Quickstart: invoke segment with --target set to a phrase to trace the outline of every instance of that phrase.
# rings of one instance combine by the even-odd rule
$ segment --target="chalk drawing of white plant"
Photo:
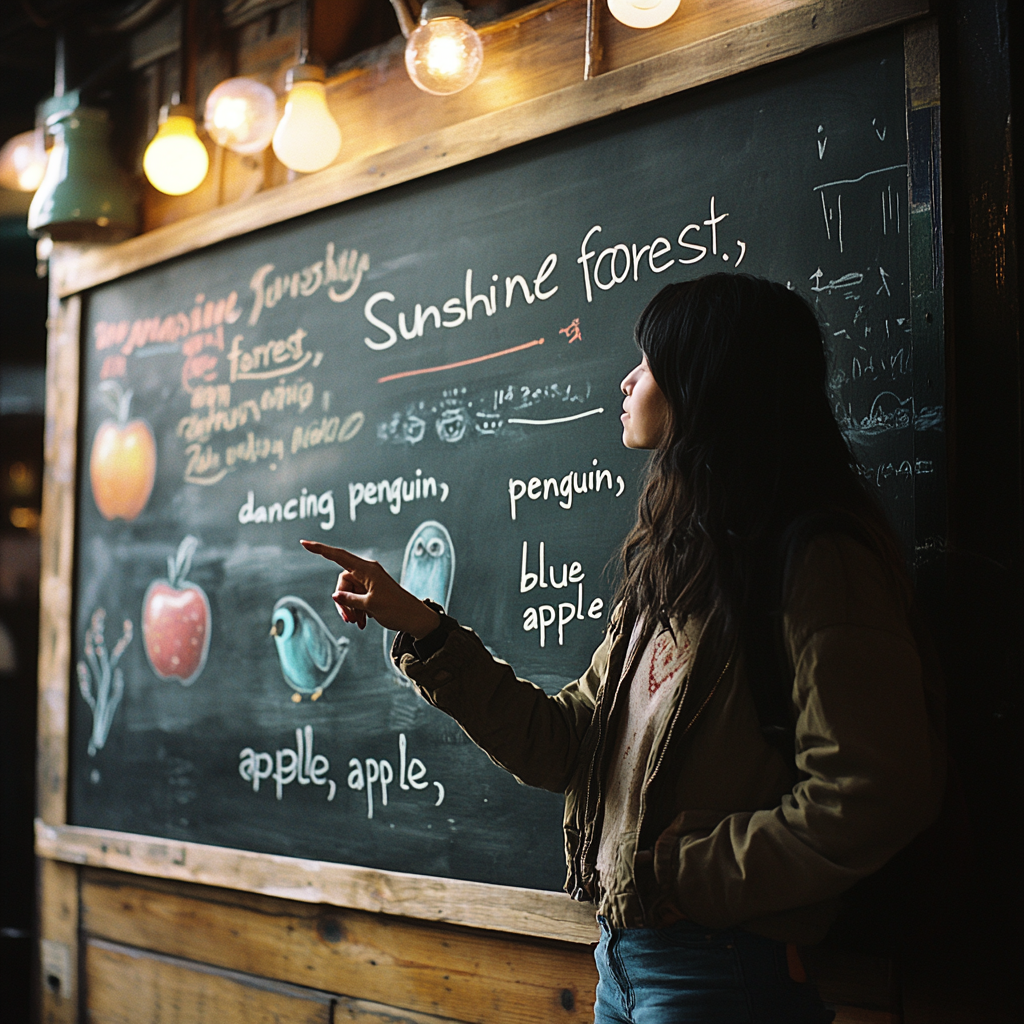
[[[134,636],[131,620],[124,620],[122,635],[108,656],[104,638],[106,611],[98,607],[94,612],[85,635],[85,662],[77,662],[77,670],[80,690],[93,715],[93,727],[88,749],[89,755],[94,756],[105,744],[113,716],[124,692],[124,680],[122,670],[116,665]]]

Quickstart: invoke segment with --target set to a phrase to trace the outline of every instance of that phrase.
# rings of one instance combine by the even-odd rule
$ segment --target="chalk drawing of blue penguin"
[[[291,699],[298,704],[305,694],[315,701],[335,679],[347,654],[350,641],[346,638],[336,638],[311,606],[296,596],[286,596],[277,601],[273,610],[270,634],[274,639],[285,682],[294,690]]]
[[[405,548],[400,582],[403,587],[420,599],[431,599],[447,610],[451,594],[455,568],[455,553],[451,537],[446,527],[433,519],[421,523],[413,532]],[[384,630],[383,646],[385,662],[397,680],[406,685],[410,685],[409,681],[394,665],[389,656],[395,633],[389,630]]]

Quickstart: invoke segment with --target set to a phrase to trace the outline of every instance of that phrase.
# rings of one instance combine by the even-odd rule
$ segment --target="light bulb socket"
[[[302,62],[288,69],[285,80],[285,88],[288,92],[297,82],[311,82],[324,83],[326,79],[324,68],[316,64]]]
[[[607,0],[609,11],[616,20],[629,28],[641,30],[657,27],[673,16],[679,8],[680,0]]]
[[[426,0],[421,10],[419,24],[424,25],[432,20],[442,18],[457,18],[461,20],[466,20],[468,16],[466,9],[456,0]]]
[[[186,117],[195,121],[194,113],[192,109],[189,105],[176,102],[160,106],[158,120],[158,124],[163,125],[172,117]]]
[[[79,90],[72,90],[60,96],[50,97],[40,103],[37,108],[37,123],[42,123],[48,129],[58,122],[63,116],[80,107],[81,100]]]

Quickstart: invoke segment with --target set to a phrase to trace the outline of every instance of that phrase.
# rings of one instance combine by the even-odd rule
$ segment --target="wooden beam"
[[[210,210],[109,248],[94,247],[69,259],[53,259],[52,271],[59,294],[68,295],[200,248],[511,147],[592,120],[928,13],[928,0],[810,0],[736,4],[719,5],[734,16],[721,31],[710,13],[702,25],[707,35],[598,75],[522,101],[514,89],[498,90],[507,106],[412,137],[417,124],[378,126],[377,137],[387,138],[389,126],[399,143],[258,194],[248,200]]]
[[[362,867],[265,854],[70,825],[51,825],[36,821],[36,850],[40,856],[68,862],[235,889],[309,903],[320,903],[479,928],[589,944],[598,938],[593,906],[577,903],[560,893],[377,870]]]
[[[92,943],[97,938],[261,978],[302,985],[407,1012],[438,1015],[476,1024],[492,1024],[496,1021],[583,1024],[592,1020],[596,970],[589,948],[335,908],[184,884],[90,870],[83,872],[82,927]]]
[[[596,973],[590,949],[423,923],[182,883],[86,869],[81,880],[81,929],[86,935],[86,984],[92,1020],[119,1021],[110,1008],[133,1015],[131,1021],[153,1019],[148,1002],[158,987],[163,995],[187,1006],[199,991],[216,1000],[235,990],[236,999],[252,999],[247,989],[322,1002],[335,1000],[335,1018],[366,1024],[432,1024],[443,1021],[581,1024],[592,1019]],[[882,1008],[892,1000],[888,960],[824,951],[804,959],[828,1003],[836,1004],[836,1024],[899,1024],[899,1014]],[[136,989],[146,984],[142,1003]]]
[[[45,860],[40,863],[38,898],[39,902],[39,966],[41,1018],[42,1024],[74,1024],[78,1019],[79,870],[72,865]]]
[[[85,951],[85,972],[88,991],[88,1020],[93,1024],[134,1024],[170,1020],[201,1024],[332,1024],[334,999],[328,994],[292,985],[283,985],[199,965],[94,939],[87,941]]]
[[[94,938],[86,946],[87,977],[95,997],[90,1004],[90,1020],[96,1024],[136,1024],[140,1021],[166,1020],[162,1013],[168,1005],[175,1007],[175,1020],[214,1024],[295,1024],[328,1020],[353,1024],[446,1024],[451,1018],[401,1009],[393,1006],[298,986],[273,982],[257,976],[222,969]],[[325,1007],[333,1010],[333,1017],[323,1017]]]
[[[167,1007],[173,1007],[174,1020],[197,1024],[311,1024],[346,1021],[352,1024],[445,1024],[449,1019],[296,986],[276,983],[238,972],[227,971],[102,940],[91,940],[86,946],[86,971],[93,997],[88,1008],[92,1024],[137,1024],[141,1021],[164,1021]]]
[[[69,684],[71,669],[71,617],[78,413],[79,347],[81,300],[76,296],[56,306],[49,332],[46,383],[46,425],[44,439],[44,471],[42,505],[37,776],[38,811],[43,820],[58,825],[66,820],[66,787],[68,748]]]

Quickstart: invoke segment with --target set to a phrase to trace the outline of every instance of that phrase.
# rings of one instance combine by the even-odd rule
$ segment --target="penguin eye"
[[[425,551],[424,543],[423,543],[422,539],[418,539],[415,544],[413,550],[413,554],[418,557],[422,557]]]
[[[273,618],[274,634],[282,640],[286,640],[290,638],[294,631],[294,617],[288,609],[282,607]]]
[[[444,542],[439,538],[434,537],[428,542],[426,548],[427,552],[430,556],[435,558],[439,557],[444,553],[445,547]]]

